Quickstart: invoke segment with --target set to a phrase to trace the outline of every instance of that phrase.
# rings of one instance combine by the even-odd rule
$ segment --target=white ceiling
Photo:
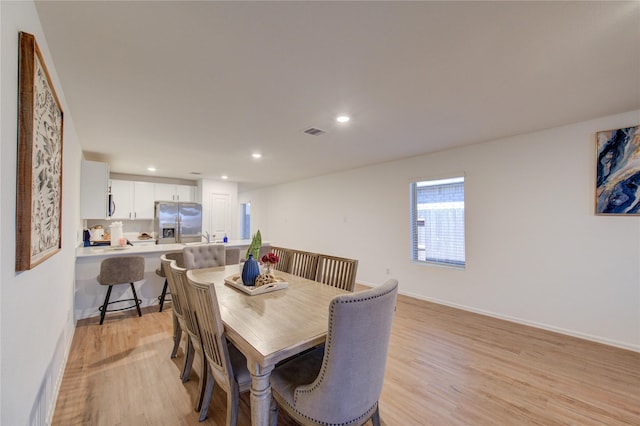
[[[225,173],[243,189],[299,179],[529,132],[640,108],[640,2],[338,2],[193,2],[37,1],[37,9],[68,106],[86,158],[109,161],[112,172],[146,175],[148,165],[158,168],[154,175],[185,179],[218,178]],[[348,125],[340,125],[333,120],[341,112],[353,117]],[[327,131],[316,137],[302,133],[309,126]],[[250,158],[254,150],[264,154],[260,161]]]

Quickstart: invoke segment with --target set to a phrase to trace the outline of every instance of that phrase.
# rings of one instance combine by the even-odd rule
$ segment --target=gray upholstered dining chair
[[[247,367],[247,360],[226,338],[222,321],[214,284],[201,284],[188,279],[187,291],[190,305],[197,313],[197,319],[199,326],[205,358],[209,366],[203,405],[200,411],[200,421],[204,421],[207,416],[208,409],[213,396],[214,384],[220,386],[227,393],[227,426],[233,426],[237,424],[239,397],[239,393],[249,391],[251,384],[251,377]]]
[[[140,307],[141,300],[137,298],[134,282],[140,281],[144,279],[145,260],[143,256],[118,256],[104,259],[101,263],[100,268],[100,272],[97,278],[99,284],[109,286],[103,304],[99,308],[100,314],[100,324],[103,324],[106,312],[121,311],[136,308],[139,316],[143,316]],[[120,284],[130,284],[133,297],[132,298],[110,301],[112,286]],[[116,309],[108,309],[109,304],[124,302],[129,301],[135,302],[132,305]]]
[[[317,272],[315,280],[323,283],[349,291],[354,291],[358,260],[320,254],[318,257]]]
[[[171,272],[179,299],[186,302],[182,306],[183,310],[184,324],[188,337],[187,342],[187,348],[181,380],[184,382],[189,379],[196,350],[201,361],[201,371],[198,396],[195,407],[195,411],[201,411],[204,396],[206,379],[208,375],[208,364],[205,358],[195,311],[189,301],[187,293],[187,288],[188,284],[186,275],[187,269],[178,267],[173,261],[170,265]]]
[[[185,268],[189,270],[220,266],[225,266],[226,260],[225,244],[201,244],[203,245],[186,246],[183,250],[185,264]]]
[[[162,312],[164,304],[167,294],[172,295],[168,287],[168,281],[167,274],[161,262],[160,267],[156,269],[156,274],[161,277],[166,279],[165,280],[160,296],[158,297],[159,305],[159,312]],[[175,260],[180,267],[184,267],[184,259],[182,251],[176,251],[167,253],[166,252],[167,258]]]
[[[374,426],[380,425],[378,401],[382,388],[393,315],[396,303],[398,284],[397,280],[391,279],[381,286],[364,291],[336,296],[331,302],[329,308],[329,328],[325,346],[314,350],[276,367],[270,377],[273,397],[277,404],[272,413],[272,424],[277,423],[277,405],[302,425],[362,425],[372,418]]]
[[[182,335],[182,330],[186,328],[183,305],[187,302],[182,299],[180,293],[177,288],[174,277],[171,270],[171,264],[174,264],[179,267],[183,267],[185,265],[178,263],[177,257],[181,257],[182,252],[174,252],[161,255],[161,268],[163,269],[172,297],[172,312],[174,335],[173,333],[174,345],[171,354],[171,358],[176,358]],[[174,256],[174,254],[178,254],[180,256]]]

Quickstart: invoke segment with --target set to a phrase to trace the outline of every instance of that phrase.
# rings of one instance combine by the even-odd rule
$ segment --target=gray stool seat
[[[104,319],[106,312],[121,311],[136,308],[139,316],[142,315],[140,307],[141,300],[137,298],[136,290],[133,283],[144,279],[144,272],[145,264],[144,257],[140,256],[124,256],[108,258],[101,262],[100,273],[97,278],[99,284],[109,286],[103,304],[99,309],[101,313],[100,324],[103,324]],[[133,298],[110,301],[111,290],[114,285],[126,284],[129,283],[133,294]],[[122,302],[131,301],[135,303],[124,308],[114,309],[107,309],[110,304]]]

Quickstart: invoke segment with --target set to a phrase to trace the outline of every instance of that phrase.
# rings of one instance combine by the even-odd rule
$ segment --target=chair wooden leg
[[[177,352],[179,348],[180,343],[182,334],[182,330],[175,314],[173,315],[174,335],[173,337],[174,341],[174,346],[171,354],[171,358],[175,358],[177,356]]]
[[[168,282],[166,278],[164,284],[161,294],[158,299],[159,299],[159,312],[162,312],[163,306],[167,292]]]
[[[270,426],[277,426],[278,422],[278,407],[277,403],[273,397],[272,397],[271,401],[270,414]]]
[[[201,375],[199,386],[199,395],[195,410],[199,412],[201,410],[203,402],[206,389],[206,384],[208,380],[209,369],[207,361],[204,353],[200,353],[200,357],[202,358],[202,362]]]
[[[380,426],[380,420],[379,411],[379,407],[376,407],[376,409],[371,418],[373,425],[374,426]]]
[[[179,321],[175,311],[173,311],[172,314],[173,329],[173,333],[174,339],[178,332],[181,332],[181,329]]]
[[[104,324],[103,323],[106,312],[112,288],[112,285],[109,285],[108,288],[106,296],[103,304],[101,308],[101,312],[100,325]]]
[[[213,394],[215,383],[215,381],[209,369],[207,375],[205,392],[204,397],[203,404],[200,410],[200,414],[199,419],[200,422],[206,420],[211,401]]]
[[[227,394],[227,426],[236,426],[237,424],[238,413],[239,399],[239,391],[237,387],[232,385],[230,390]]]
[[[130,283],[130,284],[135,302],[137,311],[138,312],[138,316],[141,317],[142,315],[140,307],[140,302],[137,296],[133,282]]]
[[[182,373],[180,377],[181,377],[182,382],[188,382],[191,371],[195,352],[195,348],[194,348],[190,337],[187,335],[187,347],[185,359]]]

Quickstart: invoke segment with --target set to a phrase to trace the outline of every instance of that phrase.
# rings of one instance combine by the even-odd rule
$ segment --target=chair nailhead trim
[[[323,381],[325,377],[327,368],[325,360],[329,358],[328,354],[330,353],[332,345],[332,340],[333,336],[331,334],[330,338],[325,347],[328,351],[325,355],[319,376],[315,384],[312,388],[303,390],[294,389],[294,404],[297,404],[298,395],[310,393],[316,390]],[[362,298],[355,298],[348,300],[333,300],[330,306],[329,329],[333,330],[335,307],[336,303],[357,303],[379,298],[387,295],[394,290],[391,290],[386,292],[375,295]],[[299,411],[294,407],[287,403],[288,406],[302,417],[308,419],[324,426],[344,426],[352,424],[364,418],[365,414],[362,415],[357,418],[345,423],[333,424],[319,421],[307,416]],[[367,412],[368,414],[377,404],[377,400],[375,404]]]

